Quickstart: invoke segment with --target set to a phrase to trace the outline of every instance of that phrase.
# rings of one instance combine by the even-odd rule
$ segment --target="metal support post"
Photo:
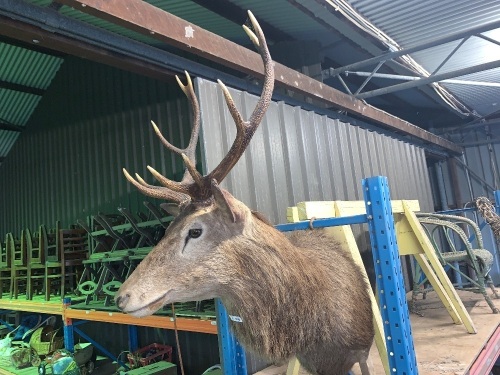
[[[73,353],[74,351],[74,330],[73,323],[71,318],[66,318],[64,314],[63,317],[63,321],[64,345],[65,349]],[[64,298],[63,301],[63,308],[64,310],[70,306],[71,304],[71,299],[69,298]]]
[[[368,221],[370,238],[372,245],[374,262],[377,278],[378,294],[384,326],[385,338],[387,346],[389,365],[392,373],[397,374],[414,375],[418,374],[417,363],[416,359],[403,278],[397,243],[389,190],[387,178],[378,176],[369,178],[363,180],[363,188]]]
[[[138,331],[137,326],[133,325],[128,325],[128,330],[129,348],[129,352],[133,352],[137,351],[139,347],[138,342]]]
[[[228,314],[220,299],[216,299],[216,308],[219,342],[219,350],[223,372],[224,375],[246,375],[247,373],[246,358],[244,350],[234,336],[230,331]]]

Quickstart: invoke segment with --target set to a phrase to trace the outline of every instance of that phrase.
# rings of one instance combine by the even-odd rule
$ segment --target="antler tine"
[[[171,151],[179,155],[186,155],[192,165],[196,165],[196,147],[198,143],[198,139],[200,132],[200,107],[194,91],[193,84],[188,72],[184,71],[187,83],[184,85],[178,76],[174,76],[177,82],[189,101],[193,118],[193,123],[189,143],[186,148],[182,149],[177,147],[172,144],[165,138],[156,124],[152,120],[151,123],[156,134],[165,147]],[[197,176],[193,176],[191,172],[191,168],[187,167],[182,179],[182,183],[190,184],[193,180],[196,181]],[[159,176],[155,175],[156,179],[165,186],[171,188],[171,182],[164,183],[167,179],[159,174]],[[183,190],[183,191],[187,190],[187,185]]]
[[[176,192],[189,195],[189,189],[188,189],[190,184],[188,184],[184,182],[179,182],[173,181],[167,178],[150,166],[147,166],[147,168],[157,181],[161,183],[164,187],[173,191]]]
[[[183,149],[181,149],[173,145],[167,140],[164,137],[156,124],[152,120],[151,122],[154,130],[157,135],[166,148],[180,155],[185,154],[191,162],[192,164],[196,165],[196,148],[199,136],[200,122],[200,110],[198,102],[189,73],[185,71],[187,83],[185,86],[176,74],[176,79],[179,86],[189,100],[193,118],[193,122],[191,135],[189,143],[187,147]],[[187,170],[182,181],[184,181],[188,172]]]
[[[137,173],[135,179],[131,176],[125,168],[123,168],[123,172],[127,180],[135,186],[139,191],[148,196],[155,198],[163,199],[173,201],[179,203],[185,202],[189,197],[188,195],[177,192],[164,188],[147,184]]]
[[[173,145],[164,138],[156,124],[152,122],[153,129],[166,148],[182,156],[186,167],[186,171],[181,182],[171,181],[149,166],[148,169],[164,187],[159,187],[147,184],[140,176],[136,176],[137,180],[131,177],[124,168],[124,173],[128,180],[142,192],[149,196],[170,200],[180,203],[184,203],[191,199],[198,202],[204,201],[211,197],[212,191],[211,187],[214,180],[220,183],[234,166],[244,152],[261,121],[270,103],[274,85],[274,75],[273,64],[263,32],[253,14],[249,10],[248,14],[255,33],[245,26],[243,27],[258,50],[264,63],[264,80],[262,93],[254,110],[248,121],[244,120],[235,105],[229,92],[223,83],[219,81],[229,110],[235,122],[237,129],[237,134],[229,151],[216,168],[206,176],[202,176],[196,169],[196,148],[199,136],[200,122],[200,109],[189,74],[185,71],[187,83],[185,86],[176,75],[178,84],[189,100],[192,112],[193,122],[191,137],[188,145],[184,150]]]
[[[176,80],[190,102],[193,119],[192,131],[189,143],[187,147],[183,151],[189,159],[195,166],[196,162],[196,148],[198,140],[200,127],[200,110],[199,105],[193,86],[189,73],[185,70],[187,85],[183,85],[179,78],[176,75]]]
[[[237,135],[229,151],[216,168],[208,175],[203,178],[209,182],[213,179],[220,183],[234,166],[242,155],[259,125],[271,101],[274,84],[274,73],[273,64],[262,29],[252,13],[253,12],[247,11],[255,33],[245,26],[242,26],[258,50],[264,63],[264,74],[265,76],[262,93],[254,110],[248,121],[244,121],[241,115],[237,109],[229,92],[222,82],[219,83],[223,91],[227,106],[235,122],[237,129]]]

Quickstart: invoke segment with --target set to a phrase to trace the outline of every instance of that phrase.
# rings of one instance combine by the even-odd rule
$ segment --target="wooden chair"
[[[61,292],[61,296],[65,296],[69,289],[72,293],[76,290],[78,282],[83,272],[83,262],[88,259],[89,255],[88,238],[85,230],[80,228],[73,228],[69,229],[59,229],[59,249],[61,256],[61,283],[62,287]]]
[[[45,226],[41,225],[38,232],[32,235],[29,229],[24,230],[21,238],[22,246],[25,250],[27,258],[27,278],[26,297],[28,300],[32,300],[34,295],[41,293],[44,289],[45,269],[45,247],[40,234],[41,230]]]
[[[13,237],[11,233],[9,233],[6,245],[11,253],[12,260],[11,279],[10,299],[17,299],[20,295],[25,294],[27,298],[28,273],[27,260],[27,249],[25,237],[26,237],[25,232],[27,230],[22,230],[20,238]]]
[[[46,259],[45,258],[44,289],[45,300],[49,301],[51,296],[54,295],[60,294],[61,287],[60,278],[60,271],[61,265],[60,261],[59,238],[58,233],[60,229],[60,222],[57,220],[55,227],[49,230],[44,226],[40,227],[39,233],[41,242],[42,242],[45,249]]]
[[[45,264],[45,298],[48,302],[53,294],[54,289],[53,286],[56,286],[57,293],[63,299],[69,291],[73,292],[77,289],[77,284],[83,272],[83,262],[87,259],[89,254],[88,239],[86,232],[83,228],[79,228],[61,229],[59,223],[57,223],[57,228],[54,234],[45,234],[45,238],[55,244],[55,253],[51,253]]]
[[[130,257],[136,247],[140,236],[134,231],[131,225],[127,225],[124,217],[119,218],[115,215],[105,215],[99,214],[94,218],[104,229],[110,237],[116,241],[111,251],[107,253],[107,256],[101,259],[102,268],[96,288],[95,292],[97,296],[102,295],[104,298],[104,305],[109,307],[113,302],[115,293],[124,281],[129,273]]]
[[[11,278],[12,256],[11,245],[13,241],[13,237],[12,233],[7,233],[4,244],[0,244],[0,298],[2,298],[4,293],[10,293],[12,276]]]
[[[495,306],[487,292],[485,286],[489,286],[496,298],[500,297],[494,286],[489,273],[494,260],[493,254],[484,247],[481,233],[476,223],[468,218],[452,215],[417,213],[418,219],[429,237],[444,268],[454,271],[458,281],[454,283],[456,289],[463,289],[481,293],[494,313],[500,312]],[[416,297],[425,281],[420,280],[420,271],[417,266],[413,291],[413,301]]]

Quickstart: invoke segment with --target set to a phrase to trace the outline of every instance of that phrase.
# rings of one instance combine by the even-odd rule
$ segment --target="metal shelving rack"
[[[408,315],[401,270],[395,236],[387,179],[383,177],[374,177],[363,180],[363,187],[367,214],[341,218],[316,220],[313,224],[314,228],[365,223],[369,225],[375,263],[378,280],[383,280],[383,287],[379,289],[379,298],[382,310],[390,366],[394,373],[410,375],[417,374],[416,361]],[[133,351],[137,349],[137,326],[174,329],[173,317],[157,316],[137,318],[118,312],[72,309],[70,299],[65,299],[63,303],[0,300],[0,309],[35,312],[59,315],[63,317],[65,346],[71,352],[74,347],[74,334],[76,333],[94,344],[98,350],[116,360],[112,353],[94,341],[77,327],[90,321],[129,325],[129,349]],[[216,300],[217,314],[217,322],[206,320],[176,318],[177,329],[219,335],[220,356],[225,375],[247,375],[247,370],[244,351],[230,331],[227,313],[221,302]],[[284,231],[307,229],[310,222],[300,222],[296,223],[278,225],[277,229]]]
[[[401,268],[398,251],[387,178],[383,177],[366,178],[362,183],[367,214],[329,219],[317,219],[312,224],[314,228],[367,223],[369,228],[377,279],[379,283],[378,293],[384,325],[385,337],[390,368],[393,374],[417,375],[418,371]],[[64,331],[65,347],[69,350],[74,349],[74,333],[96,344],[91,338],[77,328],[80,324],[92,321],[129,325],[129,350],[137,350],[137,326],[175,329],[173,318],[168,316],[152,316],[144,318],[137,318],[118,312],[72,309],[70,299],[65,299],[63,304],[56,302],[41,302],[0,299],[0,310],[35,312],[62,316],[64,323]],[[225,375],[247,375],[247,370],[244,351],[232,334],[229,329],[229,322],[226,310],[220,301],[216,301],[217,321],[182,318],[176,318],[177,330],[199,332],[219,335],[220,356]],[[495,333],[485,345],[483,355],[477,362],[479,366],[487,362],[495,359],[500,341],[500,331]],[[275,226],[281,231],[302,230],[310,227],[308,221]],[[99,350],[110,357],[115,358],[106,349],[97,344]],[[500,201],[500,192],[495,192],[495,198]]]

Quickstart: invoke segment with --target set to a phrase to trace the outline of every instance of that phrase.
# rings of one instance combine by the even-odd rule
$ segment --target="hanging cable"
[[[172,314],[174,321],[174,330],[176,342],[177,350],[179,360],[179,364],[181,371],[181,375],[185,375],[182,357],[180,345],[177,326],[177,319],[176,317],[174,304],[172,302],[171,306],[172,310]]]
[[[386,46],[391,51],[397,51],[402,49],[397,42],[390,37],[381,30],[376,27],[369,21],[362,16],[345,0],[326,0],[331,6],[348,20],[362,30],[378,40]],[[446,103],[456,111],[463,115],[471,115],[478,116],[454,96],[445,88],[435,82],[430,84],[438,96]],[[417,75],[421,77],[429,77],[431,74],[411,57],[408,54],[398,57],[404,67]]]

